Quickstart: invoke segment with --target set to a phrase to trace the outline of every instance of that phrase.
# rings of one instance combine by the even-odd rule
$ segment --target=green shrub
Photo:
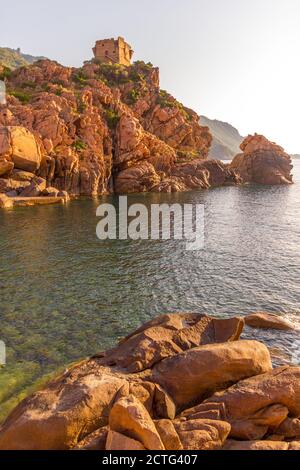
[[[52,83],[56,85],[63,86],[65,85],[65,82],[63,80],[55,79],[56,80],[52,80]]]
[[[138,70],[132,69],[130,72],[130,80],[136,82],[143,82],[145,79],[145,75],[139,71]]]
[[[118,114],[118,113],[113,110],[109,109],[106,109],[105,112],[105,117],[107,124],[110,129],[114,129],[116,128],[120,118]]]
[[[41,89],[44,91],[49,92],[51,88],[49,85],[50,84],[44,83],[41,85]]]
[[[35,88],[36,86],[35,82],[31,81],[26,81],[22,83],[22,88]]]
[[[98,78],[100,78],[104,83],[112,85],[118,85],[127,83],[130,81],[128,72],[127,67],[123,66],[119,64],[113,64],[101,63],[99,69],[98,74]]]
[[[78,72],[78,73],[73,76],[75,77],[73,77],[76,82],[82,85],[85,85],[87,81],[88,78],[80,68]]]
[[[182,151],[177,151],[177,154],[178,160],[180,163],[193,161],[195,159],[199,158],[200,154],[196,151],[184,151],[180,150]]]
[[[133,66],[145,71],[146,73],[149,69],[153,68],[153,64],[151,62],[145,63],[144,61],[140,60],[133,62]]]
[[[0,75],[0,80],[5,80],[5,79],[10,77],[12,73],[12,71],[9,67],[5,66],[3,66],[3,70],[1,74]]]

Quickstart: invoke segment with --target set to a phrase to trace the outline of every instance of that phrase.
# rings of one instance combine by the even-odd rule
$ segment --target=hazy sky
[[[94,0],[50,0],[46,2],[39,0],[15,0],[11,2],[0,0],[0,46],[21,47],[22,51],[36,55],[44,55],[67,65],[81,65],[84,60],[92,57],[91,49],[96,39],[122,35],[133,47],[135,60],[142,59],[160,67],[161,85],[186,105],[209,117],[227,121],[239,128],[242,134],[259,132],[276,141],[292,153],[300,153],[299,121],[300,99],[300,0]]]

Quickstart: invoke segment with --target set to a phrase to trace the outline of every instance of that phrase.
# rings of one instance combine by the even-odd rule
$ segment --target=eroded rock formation
[[[6,79],[8,95],[6,104],[0,108],[0,135],[3,139],[0,143],[0,178],[11,179],[12,161],[15,168],[28,171],[47,180],[47,185],[74,195],[98,195],[115,191],[122,192],[170,190],[169,179],[176,170],[176,165],[193,160],[197,162],[207,157],[212,138],[207,128],[199,125],[197,114],[181,105],[170,95],[159,89],[159,71],[151,65],[139,62],[129,67],[118,65],[88,63],[79,69],[64,67],[52,61],[40,60],[32,65],[15,70]],[[185,177],[182,186],[173,184],[172,190],[189,189],[188,181]],[[15,132],[21,145],[12,145]],[[15,153],[12,148],[18,148],[21,155]],[[193,187],[197,187],[197,178],[193,182]],[[24,153],[30,158],[25,163]],[[205,187],[209,185],[206,176]],[[198,186],[202,187],[202,178]],[[213,167],[206,172],[214,171]]]
[[[272,185],[276,184],[290,184],[293,182],[291,173],[292,167],[291,157],[285,152],[283,148],[267,139],[261,135],[255,134],[254,136],[250,135],[244,140],[240,146],[243,153],[237,155],[230,164],[230,168],[238,173],[242,178],[244,182]]]
[[[239,340],[245,321],[238,317],[222,320],[203,315],[183,313],[158,317],[142,326],[120,342],[116,348],[96,355],[73,366],[42,389],[26,399],[17,406],[0,428],[0,449],[163,450],[190,450],[239,449],[292,450],[300,447],[300,367],[286,367],[272,369],[269,351],[263,344],[256,341]]]
[[[286,331],[295,329],[295,326],[289,321],[279,315],[271,314],[267,312],[256,312],[245,317],[245,323],[249,326],[254,328],[269,329],[285,330]]]

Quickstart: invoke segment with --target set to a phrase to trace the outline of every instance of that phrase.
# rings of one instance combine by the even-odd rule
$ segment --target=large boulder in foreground
[[[197,346],[206,344],[227,342],[238,340],[243,329],[244,321],[241,317],[235,317],[228,319],[218,319],[204,315],[184,313],[168,314],[157,317],[144,325],[122,340],[118,346],[112,350],[99,354],[103,358],[101,362],[104,365],[116,365],[125,369],[130,372],[138,372],[149,368],[158,362],[165,358],[170,357]]]
[[[117,400],[132,394],[138,399],[151,417],[155,419],[162,418],[175,419],[176,407],[168,391],[153,381],[151,368],[164,358],[175,356],[200,344],[219,343],[226,341],[233,342],[240,336],[244,323],[241,318],[217,319],[204,315],[184,313],[163,315],[149,322],[124,339],[118,347],[111,351],[96,356],[75,366],[53,381],[46,387],[20,403],[7,419],[0,431],[0,449],[65,449],[74,447],[100,428],[108,425],[110,411]],[[177,369],[177,379],[181,381],[181,371]],[[120,428],[114,427],[114,431],[124,434]],[[96,441],[101,446],[97,432]],[[241,349],[241,357],[245,353]],[[223,382],[228,380],[227,374]]]
[[[166,450],[179,450],[183,449],[183,447],[181,441],[172,421],[167,419],[163,419],[156,421],[155,424],[157,430],[160,436]]]
[[[34,172],[39,169],[42,159],[41,148],[35,137],[27,128],[19,126],[2,126],[0,129],[0,156],[4,157],[9,161],[13,162],[15,168],[30,172]]]
[[[221,448],[230,432],[231,427],[229,423],[221,421],[197,419],[195,420],[177,420],[174,422],[174,426],[178,434],[184,449],[185,450],[216,450]]]
[[[204,405],[207,412],[211,406],[211,410],[222,407],[224,411],[221,414],[221,420],[226,415],[226,420],[231,423],[231,436],[238,439],[250,440],[257,439],[262,439],[268,432],[273,431],[276,435],[276,429],[284,423],[288,416],[296,418],[300,417],[300,367],[284,367],[241,381],[224,391],[215,394],[206,400],[205,404],[198,407],[197,411],[198,413]],[[191,420],[194,413],[191,413]],[[284,426],[281,432],[284,433]],[[294,426],[299,423],[293,423]]]
[[[65,449],[102,450],[207,450],[235,447],[234,441],[226,443],[227,437],[244,441],[240,445],[250,449],[257,446],[251,441],[264,439],[262,446],[274,449],[281,445],[267,442],[283,442],[280,448],[296,449],[299,445],[295,442],[285,445],[287,440],[298,441],[300,429],[300,367],[288,367],[272,370],[269,352],[263,344],[256,341],[238,341],[244,322],[239,317],[221,320],[203,315],[184,313],[160,316],[142,326],[122,341],[118,347],[76,364],[39,391],[22,401],[9,416],[0,428],[0,449],[13,450]]]
[[[267,348],[263,344],[256,341],[243,340],[229,343],[213,344],[193,348],[176,356],[165,359],[158,364],[154,366],[152,373],[152,380],[160,385],[167,390],[179,408],[183,408],[196,401],[201,401],[217,390],[223,389],[240,380],[272,370],[270,354]]]
[[[107,425],[109,412],[112,406],[115,395],[125,383],[124,379],[105,373],[99,374],[92,373],[84,375],[81,368],[75,368],[53,382],[47,387],[20,403],[6,421],[0,431],[0,449],[8,449],[23,450],[27,449],[38,450],[56,449],[60,450],[72,448],[81,439],[103,426]]]
[[[109,417],[109,425],[111,430],[124,434],[142,443],[147,450],[163,450],[164,446],[154,423],[146,409],[136,397],[132,395],[130,395],[122,398],[115,403],[111,410]]]
[[[265,138],[264,136],[255,134],[254,136],[250,135],[244,140],[240,146],[243,153],[237,155],[231,162],[230,167],[240,175],[245,182],[271,185],[290,184],[293,182],[291,172],[293,167],[291,157],[281,147]]]

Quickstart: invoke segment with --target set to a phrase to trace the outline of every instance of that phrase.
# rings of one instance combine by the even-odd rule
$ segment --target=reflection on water
[[[99,200],[76,200],[65,206],[22,208],[0,213],[0,337],[7,345],[7,367],[0,372],[0,400],[3,416],[37,379],[74,360],[111,346],[116,340],[143,322],[160,313],[176,311],[191,311],[204,312],[220,316],[243,314],[260,309],[282,313],[294,322],[299,320],[300,278],[300,254],[299,250],[300,228],[299,212],[300,202],[300,162],[296,162],[294,174],[298,183],[290,187],[230,187],[191,193],[136,195],[129,197],[129,202],[141,202],[146,204],[166,202],[204,203],[206,216],[205,250],[197,252],[185,251],[185,242],[175,241],[98,241],[95,231],[97,220],[95,213]],[[298,363],[299,336],[289,333],[265,332],[248,329],[246,335],[267,341],[269,345],[279,347],[288,358]],[[117,198],[111,197],[105,199],[117,203]]]

